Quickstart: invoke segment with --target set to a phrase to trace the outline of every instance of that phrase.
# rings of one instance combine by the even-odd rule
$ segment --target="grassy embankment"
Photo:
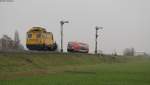
[[[113,57],[115,56],[103,56],[84,54],[76,54],[68,53],[70,54],[50,53],[44,53],[46,54],[40,53],[0,53],[0,85],[150,85],[150,62],[149,58],[137,57],[127,57],[119,56]]]

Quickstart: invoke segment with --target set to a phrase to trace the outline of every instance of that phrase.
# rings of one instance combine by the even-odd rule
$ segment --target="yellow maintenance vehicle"
[[[27,32],[26,45],[29,50],[46,50],[55,51],[57,49],[57,45],[55,41],[54,42],[54,38],[52,32],[47,32],[45,28],[39,27],[33,27]]]

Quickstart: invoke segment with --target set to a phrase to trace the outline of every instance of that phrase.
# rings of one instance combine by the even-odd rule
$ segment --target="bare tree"
[[[15,46],[14,44],[14,49],[19,50],[24,50],[24,48],[22,44],[21,45],[19,37],[19,33],[16,29],[14,39]]]
[[[14,40],[15,44],[15,48],[18,49],[20,44],[19,34],[17,30],[15,32]]]

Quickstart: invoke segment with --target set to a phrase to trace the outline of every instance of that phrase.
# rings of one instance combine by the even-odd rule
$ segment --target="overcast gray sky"
[[[64,27],[64,46],[66,50],[67,42],[70,41],[79,41],[88,43],[90,46],[90,52],[94,52],[95,29],[93,28],[97,25],[98,26],[103,26],[104,28],[105,29],[99,31],[98,48],[99,49],[103,50],[103,52],[107,53],[111,53],[115,50],[118,52],[122,52],[123,49],[129,47],[133,47],[138,51],[144,51],[150,53],[150,4],[150,0],[14,0],[14,2],[0,2],[0,36],[1,38],[3,34],[7,34],[12,37],[14,36],[14,32],[17,28],[20,34],[21,41],[25,46],[26,33],[31,27],[36,26],[40,26],[45,28],[49,31],[53,32],[55,39],[59,45],[60,41],[60,25],[59,21],[62,20],[69,20],[70,22],[69,24],[65,24]]]

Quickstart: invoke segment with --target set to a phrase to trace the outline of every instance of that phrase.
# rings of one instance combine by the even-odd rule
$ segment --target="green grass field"
[[[65,54],[55,53],[44,53],[46,54],[40,53],[0,53],[0,85],[150,85],[150,60],[149,58],[141,57],[125,56],[127,57],[121,56],[104,56],[85,54],[74,54],[68,53],[70,54],[64,53]]]

